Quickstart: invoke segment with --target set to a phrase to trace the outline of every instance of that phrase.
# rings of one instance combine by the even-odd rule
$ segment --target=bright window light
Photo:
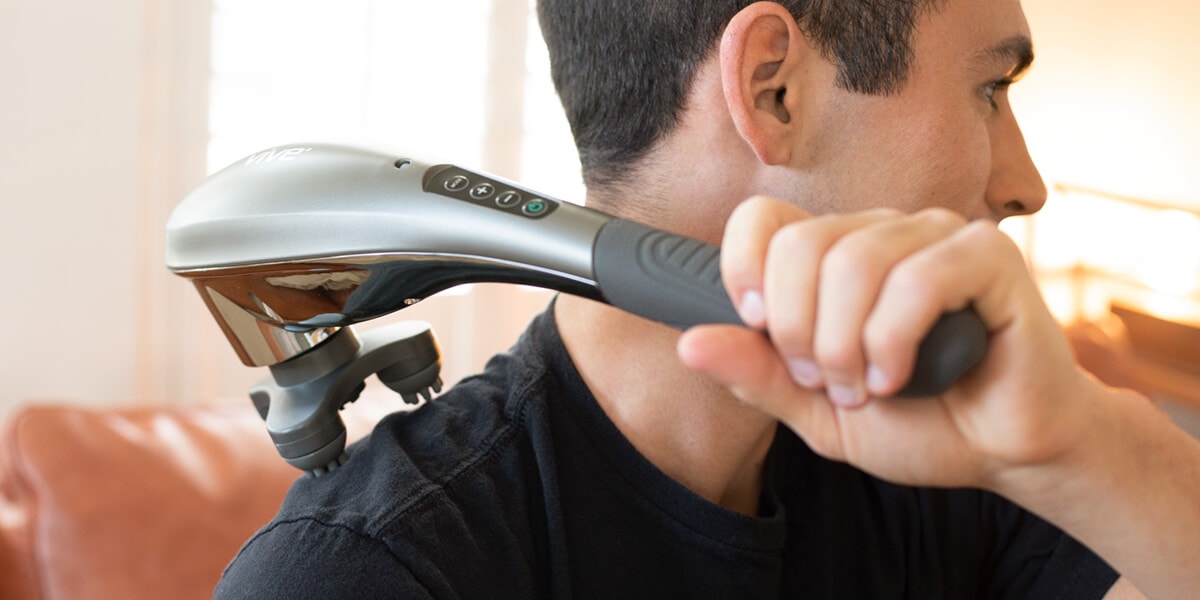
[[[210,94],[208,173],[212,173],[247,156],[275,146],[317,142],[336,142],[372,146],[431,162],[452,162],[474,169],[489,170],[488,154],[520,154],[502,159],[507,171],[496,173],[564,201],[582,202],[584,196],[578,161],[568,127],[550,79],[549,64],[537,24],[534,0],[442,0],[436,3],[391,0],[214,0]],[[511,54],[495,54],[495,44],[513,44]],[[518,90],[517,95],[497,99],[496,89]],[[510,27],[514,17],[525,29]]]
[[[448,160],[474,166],[479,165],[484,139],[489,11],[480,9],[479,0],[442,0],[436,3],[386,0],[214,0],[209,161],[210,172],[266,147],[299,142],[330,141],[376,145],[429,160]],[[514,76],[523,77],[523,65],[513,66]]]

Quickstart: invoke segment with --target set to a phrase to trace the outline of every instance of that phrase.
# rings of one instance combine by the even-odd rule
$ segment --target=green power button
[[[529,216],[536,216],[540,215],[546,211],[547,205],[544,201],[535,199],[525,203],[522,207],[522,212]]]

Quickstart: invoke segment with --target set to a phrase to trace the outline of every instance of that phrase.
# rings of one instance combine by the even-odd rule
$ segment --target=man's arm
[[[994,489],[1054,522],[1101,555],[1151,598],[1195,597],[1200,582],[1200,443],[1178,428],[1165,415],[1144,398],[1128,392],[1108,390],[1095,383],[1090,400],[1096,404],[1097,428],[1067,457],[1044,464],[1007,471],[998,477]],[[1139,596],[1119,596],[1114,588],[1113,598]]]
[[[782,420],[820,454],[847,462],[884,479],[909,485],[978,487],[998,492],[1059,526],[1097,552],[1152,598],[1186,597],[1200,585],[1200,443],[1183,433],[1147,400],[1132,393],[1105,388],[1077,367],[1061,330],[1046,309],[1016,247],[990,223],[972,222],[939,209],[908,215],[884,211],[812,218],[789,204],[760,198],[745,203],[731,216],[722,248],[722,267],[727,289],[746,322],[770,334],[727,326],[696,327],[681,339],[678,352],[686,364],[715,378],[743,400]],[[937,398],[881,400],[900,389],[910,373],[917,344],[942,312],[963,308],[971,304],[987,324],[990,338],[986,360],[951,389]],[[1123,582],[1111,594],[1132,591]]]

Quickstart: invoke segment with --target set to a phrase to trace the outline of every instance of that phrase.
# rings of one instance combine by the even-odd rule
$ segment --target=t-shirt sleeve
[[[1053,525],[1016,505],[998,499],[998,505],[994,513],[998,532],[992,558],[992,588],[996,593],[990,596],[999,598],[1102,599],[1119,578],[1118,573],[1101,558],[1085,546]]]
[[[275,522],[247,542],[225,572],[214,592],[214,597],[221,600],[252,599],[409,598],[432,598],[430,594],[404,565],[380,542],[339,525],[327,525],[311,519]]]

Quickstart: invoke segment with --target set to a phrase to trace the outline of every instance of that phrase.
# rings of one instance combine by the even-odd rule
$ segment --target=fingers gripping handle
[[[607,302],[626,311],[681,329],[700,324],[743,324],[724,289],[719,269],[719,248],[697,240],[673,234],[621,219],[613,219],[600,230],[595,242],[593,265],[598,287]],[[921,343],[912,377],[898,396],[922,396],[935,395],[946,390],[983,358],[988,342],[985,325],[972,308],[944,314]]]

